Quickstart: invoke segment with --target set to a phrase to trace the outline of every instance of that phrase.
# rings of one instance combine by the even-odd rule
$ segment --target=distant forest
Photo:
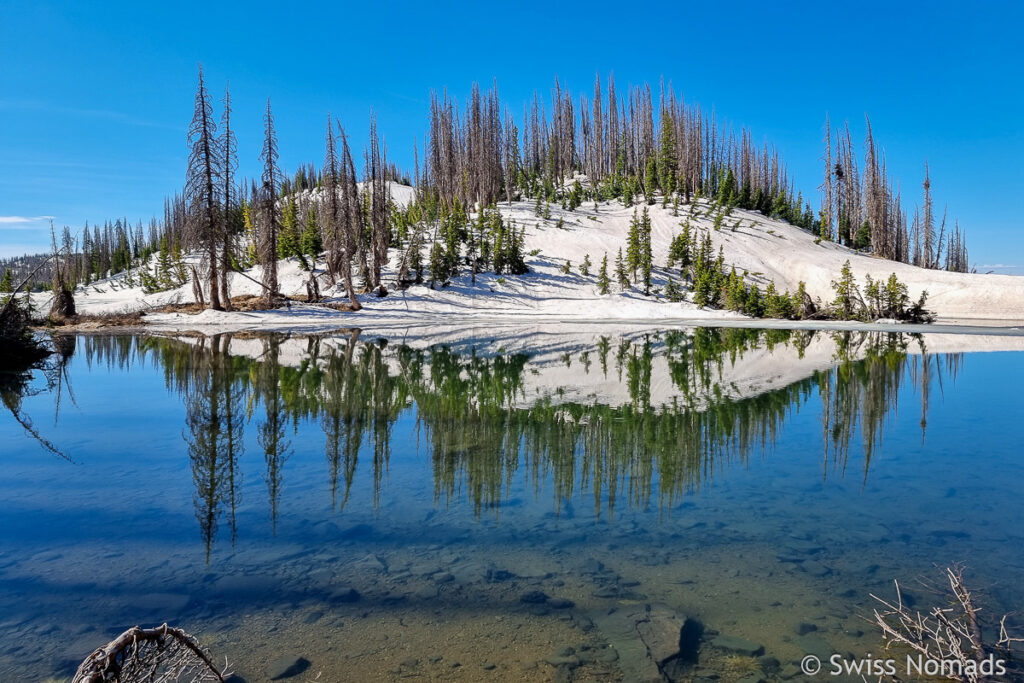
[[[826,119],[818,209],[797,189],[775,147],[755,144],[750,130],[726,128],[710,113],[662,86],[656,95],[648,85],[618,91],[613,77],[596,79],[592,95],[574,95],[556,81],[548,103],[535,93],[518,120],[499,98],[496,85],[485,92],[476,84],[462,108],[445,92],[432,94],[424,151],[414,150],[415,168],[403,171],[387,160],[386,147],[371,116],[369,142],[357,168],[344,126],[327,114],[323,163],[304,165],[287,176],[280,166],[270,100],[264,113],[265,137],[259,156],[264,167],[260,179],[239,178],[230,96],[211,97],[200,68],[194,114],[188,133],[189,161],[183,190],[165,198],[162,217],[132,224],[124,218],[53,235],[63,281],[81,285],[124,271],[128,282],[156,292],[192,281],[197,299],[215,309],[231,307],[228,274],[262,263],[262,283],[265,299],[279,298],[275,261],[296,256],[308,270],[322,268],[322,278],[309,277],[309,297],[319,298],[319,278],[331,286],[343,283],[354,308],[357,293],[379,289],[390,249],[398,249],[396,286],[446,279],[463,267],[513,273],[522,271],[522,234],[493,208],[504,201],[531,200],[542,218],[551,202],[573,210],[585,202],[615,201],[678,206],[700,197],[726,209],[738,207],[788,221],[820,237],[874,255],[927,268],[968,272],[968,254],[963,231],[935,213],[928,168],[912,214],[890,176],[868,120],[862,162],[847,125],[835,129]],[[15,281],[32,270],[40,257],[0,260],[0,273],[11,272]],[[413,202],[401,207],[392,202],[388,182],[416,187]],[[44,268],[37,273],[38,288],[52,276]],[[202,253],[201,263],[186,263],[185,254]]]

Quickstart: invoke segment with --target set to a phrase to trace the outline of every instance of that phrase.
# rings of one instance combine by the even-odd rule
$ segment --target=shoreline
[[[1010,319],[946,320],[925,324],[823,320],[819,321],[752,318],[708,309],[714,315],[647,318],[598,318],[590,317],[568,318],[550,315],[525,315],[521,313],[479,313],[468,316],[450,312],[411,312],[401,315],[366,312],[343,312],[303,303],[300,309],[275,309],[264,311],[230,312],[210,317],[203,314],[164,313],[155,315],[155,320],[117,324],[108,324],[96,319],[56,327],[38,326],[33,329],[59,334],[105,333],[210,334],[243,332],[258,333],[323,333],[353,329],[383,331],[434,328],[440,335],[453,330],[479,327],[509,329],[537,326],[575,327],[587,330],[603,327],[626,327],[634,329],[673,329],[699,327],[715,327],[837,331],[898,332],[913,334],[950,334],[996,336],[1024,336],[1024,321]]]

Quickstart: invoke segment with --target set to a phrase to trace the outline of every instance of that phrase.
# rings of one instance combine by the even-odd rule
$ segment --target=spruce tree
[[[870,222],[865,220],[856,233],[854,243],[854,248],[860,250],[865,249],[871,246],[871,237],[872,231]]]
[[[580,271],[581,275],[585,276],[589,276],[592,263],[589,256],[589,253],[586,253],[580,267]]]
[[[727,277],[725,287],[725,307],[730,310],[738,311],[742,311],[745,305],[747,292],[744,280],[736,272],[734,266]]]
[[[615,268],[617,281],[622,291],[624,291],[630,287],[630,281],[623,261],[622,250],[620,247],[618,253],[616,260]]]
[[[792,300],[788,293],[779,294],[773,282],[769,282],[764,295],[764,316],[769,318],[784,319],[788,319],[792,317]]]
[[[598,276],[598,290],[601,295],[607,295],[610,291],[610,280],[608,274],[608,259],[606,251],[603,257]]]
[[[298,228],[297,208],[293,197],[290,197],[284,205],[281,215],[281,229],[277,246],[277,255],[279,259],[283,259],[294,256],[301,256],[300,243],[300,234]]]
[[[306,216],[304,228],[300,240],[300,252],[307,255],[311,258],[311,268],[315,270],[317,257],[323,251],[323,247],[320,229],[317,220],[316,213],[311,207],[306,210]]]
[[[859,296],[854,276],[848,259],[842,268],[839,280],[832,282],[832,287],[837,295],[831,304],[833,315],[840,320],[856,319],[859,302]]]
[[[641,223],[637,215],[636,209],[631,219],[627,237],[626,268],[632,275],[632,281],[636,282],[638,278],[637,274],[641,263],[642,238],[641,233]]]
[[[13,276],[10,268],[6,268],[2,279],[0,279],[0,292],[5,293],[9,293],[13,292]]]
[[[640,237],[640,246],[639,263],[644,290],[644,295],[649,295],[651,286],[651,275],[653,263],[652,250],[652,227],[650,218],[646,207],[644,207],[639,229]]]
[[[654,204],[658,183],[658,175],[657,162],[654,156],[650,156],[647,161],[644,182],[644,192],[647,204]]]
[[[671,302],[677,302],[682,301],[683,297],[682,291],[672,278],[673,277],[669,276],[665,290],[665,297]]]
[[[717,196],[718,203],[723,206],[732,206],[738,203],[735,176],[732,169],[730,168],[725,172],[723,180],[719,188],[719,192]]]
[[[429,286],[433,289],[438,280],[442,285],[447,282],[450,271],[447,261],[444,248],[441,243],[435,241],[431,249],[429,257],[429,271],[430,273]]]
[[[668,266],[670,268],[678,265],[679,269],[685,274],[688,270],[692,262],[691,253],[691,237],[689,220],[683,223],[683,231],[675,236],[670,244]]]

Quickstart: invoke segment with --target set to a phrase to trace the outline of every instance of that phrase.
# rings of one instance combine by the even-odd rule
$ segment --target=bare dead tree
[[[235,249],[235,242],[239,231],[238,220],[237,193],[234,183],[234,174],[237,168],[237,142],[230,125],[231,109],[229,88],[225,87],[221,125],[221,138],[219,145],[223,155],[222,184],[223,218],[220,267],[220,300],[226,310],[232,310],[229,285],[229,274],[232,269],[232,255]]]
[[[386,174],[386,149],[380,142],[377,131],[375,114],[371,113],[370,130],[370,146],[365,155],[365,184],[364,191],[368,194],[370,233],[370,243],[372,258],[372,267],[367,285],[368,289],[375,290],[381,287],[381,273],[388,260],[387,253],[390,242],[389,207],[390,203]]]
[[[931,191],[931,184],[928,164],[926,162],[925,167],[925,178],[923,183],[924,195],[924,202],[922,224],[921,228],[922,232],[923,251],[922,256],[922,265],[927,268],[931,268],[935,253],[935,233]]]
[[[277,268],[278,237],[281,229],[281,221],[277,204],[277,193],[283,177],[278,161],[278,146],[273,121],[270,99],[268,97],[265,118],[265,137],[260,158],[264,164],[259,202],[260,202],[259,221],[257,233],[259,244],[258,253],[263,272],[262,276],[263,296],[266,302],[272,305],[280,296]]]
[[[342,208],[339,196],[339,180],[340,172],[336,141],[331,117],[328,113],[325,140],[326,151],[321,175],[322,177],[321,195],[318,211],[320,225],[327,254],[326,261],[327,278],[330,284],[335,284],[342,270],[341,261],[345,254],[345,244],[342,221]]]
[[[352,260],[361,250],[359,246],[362,242],[363,226],[363,214],[361,209],[354,165],[345,131],[339,126],[342,148],[339,182],[342,211],[341,216],[343,225],[344,247],[341,273],[344,278],[351,305],[355,311],[361,307],[356,294],[353,279]],[[362,262],[365,268],[365,258]]]
[[[185,196],[189,211],[189,241],[201,247],[206,270],[211,310],[223,310],[220,298],[218,272],[218,249],[222,240],[221,202],[223,157],[220,141],[217,137],[211,102],[204,82],[202,68],[200,64],[194,113],[188,132],[189,154],[185,188]]]
[[[52,319],[62,320],[74,317],[76,312],[73,294],[74,280],[72,270],[73,252],[73,241],[67,228],[61,245],[58,245],[51,218],[50,225],[52,248],[52,259],[51,274],[53,298],[49,315]]]

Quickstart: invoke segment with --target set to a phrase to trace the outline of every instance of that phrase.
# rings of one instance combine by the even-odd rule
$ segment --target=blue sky
[[[361,149],[373,107],[393,160],[411,168],[414,140],[422,146],[430,91],[445,88],[462,101],[475,80],[487,86],[496,78],[503,99],[518,117],[534,89],[547,97],[556,76],[576,93],[591,91],[595,72],[615,74],[617,86],[670,80],[678,92],[778,147],[802,191],[817,194],[824,118],[828,112],[834,125],[849,119],[855,140],[863,141],[865,112],[912,212],[928,160],[939,211],[945,203],[967,231],[972,263],[986,270],[998,264],[1024,274],[1024,94],[1021,87],[1024,67],[1019,33],[1024,26],[1024,2],[910,3],[733,2],[724,11],[706,3],[547,3],[512,5],[473,3],[337,3],[326,9],[300,3],[265,4],[20,2],[0,0],[0,256],[40,249],[48,241],[47,216],[73,227],[123,215],[133,222],[161,214],[163,197],[181,187],[185,168],[185,130],[190,118],[198,63],[203,63],[210,88],[219,95],[230,80],[242,173],[256,173],[264,102],[272,98],[284,167],[322,160],[324,123],[328,111],[339,117]]]

